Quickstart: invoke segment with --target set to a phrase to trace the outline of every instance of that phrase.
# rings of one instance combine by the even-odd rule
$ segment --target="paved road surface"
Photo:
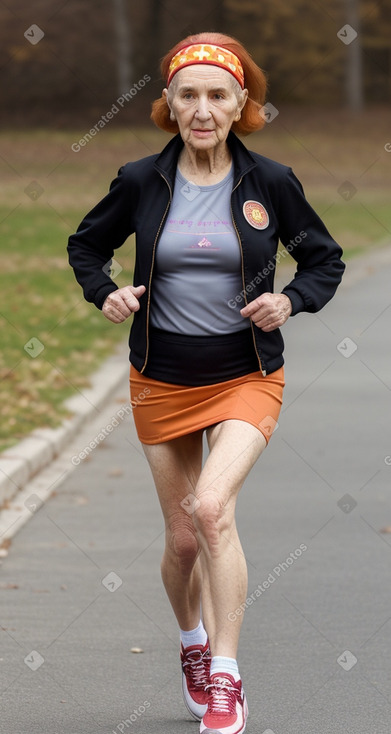
[[[338,293],[338,297],[317,316],[299,315],[285,326],[287,387],[279,427],[241,492],[237,520],[249,566],[249,603],[242,631],[239,661],[250,706],[247,734],[389,734],[391,727],[391,535],[378,531],[391,525],[391,452],[390,291],[391,267],[385,267]],[[160,581],[159,566],[163,543],[160,511],[149,474],[129,416],[78,467],[14,539],[0,572],[0,673],[0,734],[155,734],[184,734],[198,731],[198,725],[190,720],[181,701],[177,627]],[[120,411],[128,398],[126,383],[95,423],[77,441],[76,454]]]

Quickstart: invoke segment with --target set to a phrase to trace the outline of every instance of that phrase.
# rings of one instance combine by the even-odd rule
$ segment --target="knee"
[[[229,519],[226,509],[219,499],[216,492],[212,490],[206,490],[197,494],[199,502],[193,517],[194,523],[201,542],[204,541],[212,553],[219,547],[220,539],[229,526]]]
[[[190,518],[179,515],[170,519],[167,532],[167,543],[170,550],[175,557],[181,569],[186,571],[192,568],[199,552],[199,545],[194,526]]]

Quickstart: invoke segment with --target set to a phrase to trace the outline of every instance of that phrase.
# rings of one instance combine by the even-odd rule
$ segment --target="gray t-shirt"
[[[177,171],[172,203],[157,247],[151,301],[151,325],[165,331],[190,335],[209,335],[233,333],[249,327],[249,320],[240,316],[239,309],[231,309],[228,304],[242,289],[240,248],[230,213],[230,199],[233,182],[233,168],[220,183],[207,186],[198,186],[188,181]]]

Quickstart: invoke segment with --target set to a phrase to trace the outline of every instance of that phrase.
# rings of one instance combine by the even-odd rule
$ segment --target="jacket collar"
[[[178,159],[184,144],[180,134],[176,134],[169,142],[155,160],[155,167],[169,182],[173,186],[174,184]],[[257,165],[256,161],[248,150],[234,133],[230,131],[227,138],[228,145],[232,154],[234,169],[234,182],[233,187],[235,187],[246,173]]]

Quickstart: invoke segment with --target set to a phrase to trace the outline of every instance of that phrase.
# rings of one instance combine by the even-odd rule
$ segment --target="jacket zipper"
[[[166,183],[169,189],[170,197],[168,202],[157,232],[154,242],[153,246],[151,267],[149,276],[148,289],[148,294],[146,324],[146,351],[145,360],[140,372],[141,373],[143,372],[146,366],[148,358],[149,346],[149,320],[150,308],[151,292],[152,274],[154,265],[155,255],[157,244],[158,239],[170,206],[172,201],[172,189],[169,182],[162,173],[159,172],[161,176]]]
[[[246,306],[248,303],[247,296],[244,273],[244,260],[242,244],[239,232],[237,228],[233,213],[232,206],[232,198],[231,199],[230,205],[231,215],[232,221],[237,235],[241,256],[241,265],[242,281],[244,298]],[[255,338],[254,325],[252,320],[250,318],[250,325],[252,332],[254,346],[255,350],[258,360],[261,373],[263,377],[266,377],[266,370],[263,369],[260,357],[258,351]],[[231,194],[231,198],[232,194],[241,183],[243,178],[242,176],[236,185],[232,190]]]

